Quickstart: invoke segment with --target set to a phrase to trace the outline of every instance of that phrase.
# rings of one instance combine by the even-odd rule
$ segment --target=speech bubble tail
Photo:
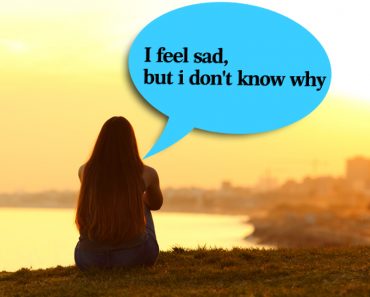
[[[164,129],[154,145],[144,157],[145,159],[161,151],[174,144],[180,140],[192,131],[193,127],[187,125],[187,121],[180,121],[170,117]]]

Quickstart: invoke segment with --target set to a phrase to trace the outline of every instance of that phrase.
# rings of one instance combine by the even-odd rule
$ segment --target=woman
[[[150,210],[157,210],[161,208],[163,201],[158,175],[155,169],[144,165],[139,156],[135,135],[132,126],[124,117],[112,117],[103,126],[98,137],[91,156],[87,163],[80,167],[79,174],[81,185],[77,206],[75,222],[80,234],[79,240],[76,246],[74,255],[76,264],[82,270],[92,267],[98,267],[105,268],[141,265],[153,265],[158,257],[159,249],[156,238],[154,226]]]

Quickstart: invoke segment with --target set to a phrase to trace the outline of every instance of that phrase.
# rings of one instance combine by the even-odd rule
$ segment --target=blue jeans
[[[119,248],[86,248],[86,243],[79,240],[75,248],[74,255],[76,266],[82,270],[85,270],[91,267],[106,268],[123,267],[127,267],[145,265],[145,266],[152,265],[156,262],[159,252],[159,247],[156,238],[153,219],[150,210],[145,206],[146,226],[146,231],[144,235],[134,246]]]

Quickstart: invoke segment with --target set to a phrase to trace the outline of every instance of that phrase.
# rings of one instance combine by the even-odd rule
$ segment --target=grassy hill
[[[343,248],[278,249],[274,250],[236,249],[230,251],[200,248],[196,250],[185,250],[181,248],[175,248],[170,252],[161,252],[157,264],[150,268],[139,268],[108,270],[92,270],[88,272],[80,272],[75,266],[35,270],[21,269],[16,272],[0,272],[0,296],[49,296],[149,296],[153,297],[158,296],[311,296],[315,297],[324,296],[370,296],[370,247],[350,247]]]

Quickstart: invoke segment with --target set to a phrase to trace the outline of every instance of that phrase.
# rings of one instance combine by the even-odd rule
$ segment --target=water
[[[0,208],[0,232],[1,236],[0,255],[0,271],[15,271],[23,267],[35,269],[49,267],[74,265],[74,248],[77,242],[79,234],[74,224],[74,209],[68,209],[8,208]],[[236,216],[205,214],[181,213],[152,212],[159,245],[161,250],[168,250],[175,246],[179,246],[187,248],[197,248],[198,246],[230,248],[235,247],[258,247],[252,242],[242,239],[253,232],[253,226],[246,223],[248,216]]]

